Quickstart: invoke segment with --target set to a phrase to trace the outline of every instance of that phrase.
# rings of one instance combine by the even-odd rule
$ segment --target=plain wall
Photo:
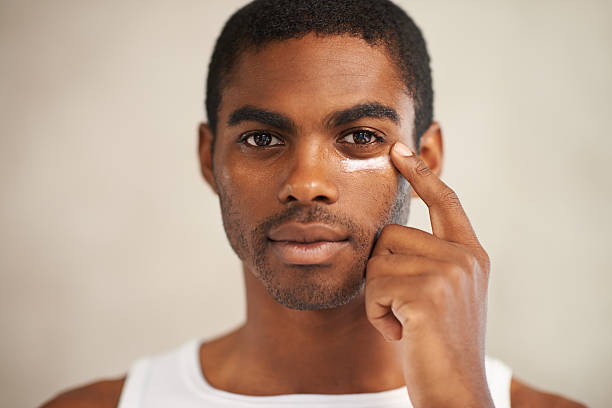
[[[214,337],[239,325],[246,316],[241,271],[223,231],[217,199],[200,178],[196,154],[196,125],[205,118],[203,108],[205,75],[213,45],[226,18],[245,1],[34,1],[0,0],[0,314],[1,334],[0,407],[32,407],[65,388],[103,377],[121,375],[137,357],[172,348],[194,337]],[[540,388],[555,391],[601,408],[611,401],[612,321],[610,237],[612,92],[612,4],[606,1],[448,0],[400,2],[424,31],[432,58],[436,114],[445,134],[444,180],[457,192],[492,263],[488,316],[487,353],[508,362],[517,377]],[[428,214],[421,200],[413,200],[410,225],[429,230]]]

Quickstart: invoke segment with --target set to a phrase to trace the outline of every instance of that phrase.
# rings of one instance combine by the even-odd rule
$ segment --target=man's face
[[[248,51],[242,55],[223,92],[213,159],[215,184],[219,194],[224,226],[230,243],[246,267],[278,302],[290,308],[304,310],[338,307],[352,300],[363,289],[365,268],[370,252],[381,229],[389,223],[405,223],[408,215],[410,187],[391,164],[389,154],[392,144],[400,140],[414,149],[412,138],[414,117],[413,104],[383,47],[372,47],[363,40],[346,36],[317,37],[309,33],[304,38],[271,43],[258,52]]]

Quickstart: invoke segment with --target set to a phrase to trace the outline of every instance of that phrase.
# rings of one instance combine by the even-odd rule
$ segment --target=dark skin
[[[200,352],[203,374],[212,386],[230,392],[249,395],[271,395],[301,393],[340,394],[382,391],[407,386],[414,407],[493,407],[484,373],[484,342],[489,261],[455,193],[439,179],[443,161],[442,132],[435,121],[422,137],[418,154],[407,156],[401,145],[414,152],[414,109],[411,99],[403,90],[394,64],[387,57],[384,48],[373,47],[359,39],[341,36],[323,37],[308,35],[298,40],[289,40],[268,45],[260,51],[243,54],[223,94],[215,145],[211,156],[212,132],[206,123],[200,126],[199,154],[203,176],[220,198],[226,234],[243,264],[247,301],[247,321],[236,330],[202,345]],[[292,220],[333,224],[346,238],[346,245],[318,265],[303,265],[289,262],[271,248],[269,237],[272,228]],[[115,407],[123,384],[123,378],[89,385],[61,395],[43,407]],[[583,407],[579,403],[534,389],[513,378],[511,385],[512,407]],[[433,234],[395,224],[407,216],[408,196],[419,197],[429,206]],[[392,109],[397,117],[384,110],[362,109],[340,124],[329,120],[333,113],[375,104]],[[253,108],[244,115],[230,119],[234,113],[245,106]]]

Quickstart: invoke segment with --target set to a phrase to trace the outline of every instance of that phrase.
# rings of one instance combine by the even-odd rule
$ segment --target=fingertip
[[[394,144],[393,149],[397,154],[403,157],[409,157],[414,156],[414,152],[406,145],[403,143],[398,141]]]

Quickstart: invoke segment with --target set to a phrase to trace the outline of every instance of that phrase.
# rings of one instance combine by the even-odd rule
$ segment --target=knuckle
[[[449,187],[445,187],[439,194],[439,201],[441,205],[447,208],[453,208],[462,207],[458,196],[454,190]]]
[[[463,280],[465,274],[465,270],[462,266],[454,264],[448,264],[450,265],[446,267],[446,273],[447,278],[452,284],[456,285],[460,284]]]
[[[398,306],[394,312],[395,317],[399,320],[402,325],[403,326],[404,326],[411,320],[411,316],[413,313],[412,307],[407,303],[403,303]]]
[[[472,273],[477,265],[477,261],[475,256],[472,254],[468,252],[463,252],[461,256],[461,263],[464,267],[467,272]]]
[[[426,176],[424,177],[431,175],[432,173],[431,169],[429,168],[422,158],[418,157],[417,158],[417,162],[415,167],[414,170],[419,176]]]
[[[388,224],[383,227],[380,236],[381,239],[384,236],[393,235],[399,232],[403,227],[397,224]]]
[[[487,274],[491,273],[490,272],[491,265],[491,261],[489,256],[487,252],[483,250],[482,256],[484,272]]]
[[[392,224],[388,224],[383,227],[378,237],[376,245],[380,245],[384,243],[388,239],[388,235],[391,234],[391,230]]]
[[[444,276],[438,275],[433,275],[429,281],[427,286],[428,294],[430,299],[434,304],[439,305],[443,303],[447,299],[448,293],[448,284],[447,280]]]
[[[401,225],[395,224],[386,224],[382,229],[379,235],[376,246],[380,245],[385,246],[387,242],[393,242],[393,237],[401,233],[402,229],[408,228]]]
[[[395,315],[402,325],[404,331],[414,331],[424,326],[427,320],[425,311],[416,304],[412,303],[405,302],[400,304],[394,312]]]
[[[366,317],[369,322],[375,326],[379,324],[380,318],[380,311],[379,313],[375,304],[371,302],[366,302],[365,307]]]
[[[376,305],[374,300],[373,300],[371,292],[366,289],[365,296],[365,310],[367,319],[371,321],[375,321],[377,319],[376,312]]]

